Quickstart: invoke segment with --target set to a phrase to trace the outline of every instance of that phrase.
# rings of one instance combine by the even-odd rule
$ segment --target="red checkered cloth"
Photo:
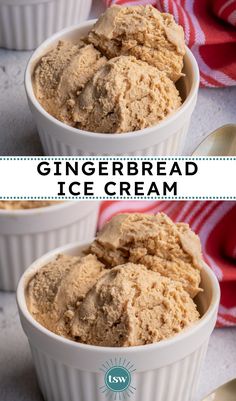
[[[214,271],[220,283],[221,291],[221,300],[217,322],[219,327],[236,325],[236,202],[234,201],[167,201],[106,201],[102,203],[99,220],[99,230],[104,223],[117,213],[132,212],[153,213],[163,212],[176,222],[186,222],[200,236],[204,258],[206,262]]]
[[[105,0],[107,6],[114,4],[125,5],[152,4],[161,11],[171,13],[174,15],[176,22],[183,26],[185,33],[186,42],[195,55],[199,66],[201,78],[201,86],[206,87],[220,87],[236,85],[236,0],[128,0]]]

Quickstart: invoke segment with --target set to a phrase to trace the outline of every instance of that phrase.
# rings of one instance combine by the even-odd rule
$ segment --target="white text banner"
[[[0,162],[0,198],[8,200],[27,199],[157,199],[236,199],[236,158],[204,158],[176,157],[142,157],[138,158],[122,157],[92,158],[80,157],[47,157],[17,158],[1,157]]]

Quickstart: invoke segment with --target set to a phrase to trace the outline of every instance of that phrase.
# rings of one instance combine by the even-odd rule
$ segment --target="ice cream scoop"
[[[184,33],[183,29],[180,25],[176,24],[172,15],[165,13],[161,13],[151,5],[144,6],[139,6],[128,7],[114,6],[110,8],[100,17],[89,35],[89,41],[95,45],[99,50],[109,58],[112,58],[121,55],[131,55],[156,67],[161,71],[165,71],[169,78],[175,82],[181,77],[183,65],[183,57],[185,53],[185,46]]]
[[[79,306],[72,324],[71,332],[73,337],[82,342],[95,345],[121,347],[142,345],[160,341],[172,337],[198,320],[200,316],[195,303],[184,289],[181,284],[162,276],[158,273],[148,270],[145,266],[128,263],[112,269],[103,275],[88,293]]]
[[[122,214],[114,216],[103,228],[97,235],[96,239],[92,244],[90,248],[90,252],[94,253],[102,262],[109,266],[116,266],[128,262],[136,263],[145,265],[149,269],[158,272],[164,276],[180,282],[191,296],[194,297],[201,291],[199,287],[200,281],[200,273],[202,265],[201,245],[198,237],[190,228],[187,224],[180,223],[176,224],[171,221],[165,214],[150,215],[138,213],[131,214]]]
[[[70,329],[70,323],[74,316],[74,312],[78,305],[96,281],[103,273],[103,264],[99,262],[94,255],[88,255],[84,257],[69,257],[66,255],[59,255],[54,261],[47,265],[36,274],[29,283],[27,290],[27,303],[30,310],[35,319],[50,330],[55,332],[60,335],[67,336]]]
[[[181,99],[179,93],[174,84],[165,74],[152,66],[131,56],[120,56],[110,60],[98,70],[82,90],[73,106],[72,114],[72,118],[78,128],[92,132],[115,133],[129,132],[141,129],[157,124],[179,108],[181,105]]]
[[[68,41],[59,41],[56,47],[43,56],[39,61],[34,71],[33,80],[34,91],[37,98],[46,111],[56,118],[69,125],[75,126],[71,113],[77,96],[94,73],[106,62],[106,58],[101,55],[99,51],[95,49],[92,45],[79,40],[75,43]]]

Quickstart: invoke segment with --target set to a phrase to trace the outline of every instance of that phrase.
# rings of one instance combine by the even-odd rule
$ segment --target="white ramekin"
[[[214,274],[208,266],[204,265],[202,273],[202,285],[204,292],[199,295],[198,301],[204,316],[195,325],[172,338],[155,344],[135,347],[119,348],[93,346],[77,343],[56,335],[49,331],[34,320],[27,308],[25,297],[25,289],[30,278],[39,269],[44,265],[55,258],[58,253],[64,253],[72,255],[79,255],[81,251],[88,244],[80,245],[73,244],[66,247],[55,250],[39,259],[25,272],[19,283],[17,291],[17,300],[21,322],[30,345],[40,387],[46,401],[100,401],[120,399],[128,399],[138,401],[193,401],[196,394],[196,387],[201,366],[207,349],[208,341],[216,322],[220,293],[219,284]],[[131,384],[135,389],[129,398],[123,398],[123,394],[115,399],[115,394],[110,393],[110,398],[105,396],[102,389],[104,385],[104,368],[112,364],[118,365],[123,362],[129,366],[133,365],[132,370],[136,370],[132,374]]]
[[[6,210],[0,210],[0,290],[14,291],[21,276],[25,270],[33,261],[47,252],[60,246],[65,245],[71,242],[82,240],[92,240],[96,231],[97,221],[99,206],[99,202],[95,201],[75,201],[71,202],[67,201],[59,204],[47,207],[27,210],[16,210],[12,211]]]
[[[36,48],[44,40],[56,32],[64,28],[78,23],[87,19],[91,8],[92,0],[0,0],[0,46],[8,49],[25,50],[31,50]]]
[[[78,156],[89,155],[93,156],[113,155],[148,156],[181,155],[192,113],[195,107],[196,103],[199,84],[199,72],[197,63],[191,51],[187,48],[184,60],[184,72],[186,75],[179,80],[178,87],[182,94],[186,99],[178,111],[159,124],[155,126],[134,132],[119,134],[100,134],[88,132],[70,127],[59,121],[47,113],[40,104],[35,97],[32,85],[32,75],[36,64],[41,57],[56,45],[59,40],[66,39],[75,40],[87,34],[89,30],[96,21],[92,20],[59,32],[44,42],[33,54],[28,64],[25,77],[25,84],[29,105],[36,122],[45,155]]]

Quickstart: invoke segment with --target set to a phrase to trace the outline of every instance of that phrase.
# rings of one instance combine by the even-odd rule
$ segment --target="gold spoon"
[[[227,124],[217,129],[208,135],[192,154],[192,156],[236,156],[236,124]]]
[[[236,379],[235,379],[226,383],[218,388],[213,392],[201,401],[235,401],[236,399]]]

